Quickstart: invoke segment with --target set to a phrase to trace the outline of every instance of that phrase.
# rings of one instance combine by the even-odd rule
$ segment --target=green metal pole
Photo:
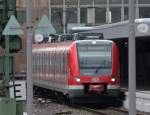
[[[9,36],[5,36],[5,76],[4,80],[5,92],[6,97],[10,98],[9,97],[9,80],[10,82],[9,71],[10,71],[9,68]]]

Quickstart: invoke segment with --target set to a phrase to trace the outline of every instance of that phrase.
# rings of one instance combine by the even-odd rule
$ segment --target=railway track
[[[105,109],[94,109],[86,107],[80,107],[85,110],[93,113],[99,115],[128,115],[129,113],[127,112],[129,111],[123,108],[119,108],[109,107]],[[141,112],[137,112],[137,115],[148,115],[148,114]]]
[[[76,111],[80,111],[83,110],[93,114],[90,115],[127,115],[129,114],[127,109],[123,108],[108,107],[104,108],[96,108],[95,106],[95,108],[91,106],[89,107],[87,107],[83,105],[73,105],[70,107],[69,105],[70,109],[66,110],[64,108],[64,110],[60,112],[60,111],[55,113],[55,115],[75,115],[72,113],[74,113],[72,109],[71,108],[78,110]],[[43,98],[40,99],[36,98],[36,100],[39,99],[37,100],[42,102],[40,103],[50,103],[48,102],[53,103],[57,103],[57,101],[55,100],[50,100],[49,102],[49,99]],[[150,114],[143,112],[139,112],[138,110],[137,115],[148,115]],[[65,104],[60,104],[63,105],[67,105]]]

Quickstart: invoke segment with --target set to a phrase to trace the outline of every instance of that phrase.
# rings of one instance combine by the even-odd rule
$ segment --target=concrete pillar
[[[139,9],[138,0],[136,0],[136,5],[135,9],[136,7],[135,12],[135,18],[139,18]]]
[[[77,23],[80,24],[80,0],[78,0],[77,9]]]
[[[51,0],[48,0],[48,10],[49,20],[51,24]]]
[[[124,0],[121,0],[121,21],[124,21]]]
[[[93,8],[87,8],[87,23],[90,24],[94,25],[95,23],[95,8],[91,7]]]
[[[66,34],[66,11],[65,0],[63,0],[63,20],[62,18],[63,24],[63,33]]]
[[[110,9],[109,0],[107,0],[107,4],[106,13],[106,23],[111,23],[111,13]]]

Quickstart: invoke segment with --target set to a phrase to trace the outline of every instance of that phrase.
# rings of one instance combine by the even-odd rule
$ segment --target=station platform
[[[150,91],[136,91],[136,109],[139,111],[146,112],[150,113]],[[126,100],[124,102],[124,106],[127,110],[129,107],[129,92],[127,91],[125,92],[126,98]]]

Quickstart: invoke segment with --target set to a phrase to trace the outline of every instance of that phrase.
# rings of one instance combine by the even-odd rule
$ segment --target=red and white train
[[[34,43],[32,53],[33,51],[33,67],[34,85],[40,87],[52,90],[52,91],[59,92],[71,98],[81,97],[86,95],[91,96],[95,94],[100,96],[103,95],[107,95],[111,96],[115,98],[119,98],[121,93],[120,88],[119,64],[118,54],[118,50],[117,46],[113,41],[107,40],[76,40],[78,41],[55,43],[39,44],[35,44]]]

